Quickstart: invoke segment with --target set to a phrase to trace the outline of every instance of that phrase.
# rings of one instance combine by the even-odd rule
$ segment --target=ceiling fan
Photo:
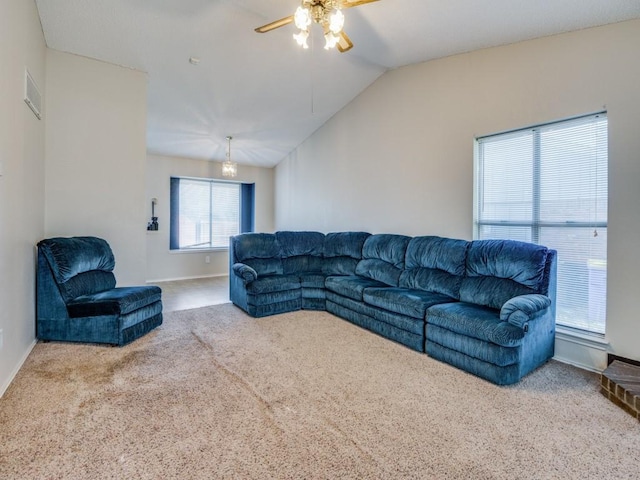
[[[254,29],[259,33],[265,33],[292,23],[299,29],[299,33],[292,35],[298,44],[304,48],[308,48],[307,39],[309,35],[309,27],[313,21],[323,27],[325,40],[325,50],[337,47],[340,52],[346,52],[352,48],[353,44],[343,29],[344,23],[344,16],[340,10],[374,2],[379,0],[302,0],[294,15],[283,18]]]

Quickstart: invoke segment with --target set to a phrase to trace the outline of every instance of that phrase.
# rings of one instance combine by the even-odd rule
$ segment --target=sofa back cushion
[[[372,235],[366,232],[338,232],[326,234],[324,241],[324,258],[322,270],[325,275],[354,275],[357,264],[362,258],[362,252],[365,241]]]
[[[391,286],[398,286],[400,277],[405,265],[405,260],[406,250],[411,237],[401,235],[389,234],[377,234],[369,236],[364,243],[362,254],[362,260],[359,261],[356,268],[356,274],[360,276],[376,280]]]
[[[304,232],[282,231],[276,233],[277,242],[280,246],[284,274],[311,272],[318,272],[322,271],[322,266],[324,246],[324,234],[317,232]]]
[[[505,302],[514,296],[537,293],[544,293],[547,283],[544,278],[548,252],[546,247],[529,243],[507,240],[479,240],[472,242],[467,252],[466,271],[460,290],[460,300],[466,302],[487,306],[493,308],[500,309]]]
[[[434,236],[413,237],[407,247],[405,262],[405,269],[400,276],[399,287],[430,291],[446,295],[459,300],[460,288],[465,271],[467,250],[471,242],[463,240],[451,239]]]
[[[115,259],[109,244],[103,239],[95,237],[57,237],[43,240],[38,243],[38,247],[47,261],[63,298],[67,302],[81,295],[96,293],[113,288],[117,282],[112,272],[115,266]]]
[[[243,263],[251,267],[260,275],[270,275],[283,274],[283,267],[280,255],[280,247],[275,234],[261,233],[247,233],[232,237],[233,255],[232,263]]]

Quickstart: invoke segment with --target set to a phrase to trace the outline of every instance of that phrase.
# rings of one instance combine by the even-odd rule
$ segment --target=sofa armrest
[[[256,271],[251,267],[245,264],[241,263],[235,263],[232,267],[233,273],[244,280],[245,284],[252,282],[257,279],[258,275]]]
[[[536,316],[548,308],[551,304],[551,299],[545,295],[535,294],[528,294],[515,297],[507,301],[502,307],[500,313],[500,320],[508,322],[523,329],[526,333],[528,329],[528,322]]]

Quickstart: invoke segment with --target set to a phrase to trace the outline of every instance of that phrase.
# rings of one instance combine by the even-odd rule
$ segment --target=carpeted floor
[[[166,314],[163,326],[125,348],[39,342],[0,403],[0,479],[269,479],[355,478],[514,479],[619,479],[640,477],[640,423],[598,394],[598,376],[552,361],[513,387],[498,387],[377,336],[326,313],[301,311],[262,319],[252,319],[230,304]]]

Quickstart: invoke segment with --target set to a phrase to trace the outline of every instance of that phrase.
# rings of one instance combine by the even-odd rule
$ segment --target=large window
[[[476,206],[474,211],[475,239],[506,238],[542,244],[558,251],[557,303],[557,324],[601,334],[605,332],[607,257],[608,138],[606,112],[579,118],[477,139],[475,196]]]
[[[203,179],[181,178],[171,178],[170,246],[171,250],[185,250],[227,248],[229,244],[229,237],[241,233],[253,231],[254,185]]]

